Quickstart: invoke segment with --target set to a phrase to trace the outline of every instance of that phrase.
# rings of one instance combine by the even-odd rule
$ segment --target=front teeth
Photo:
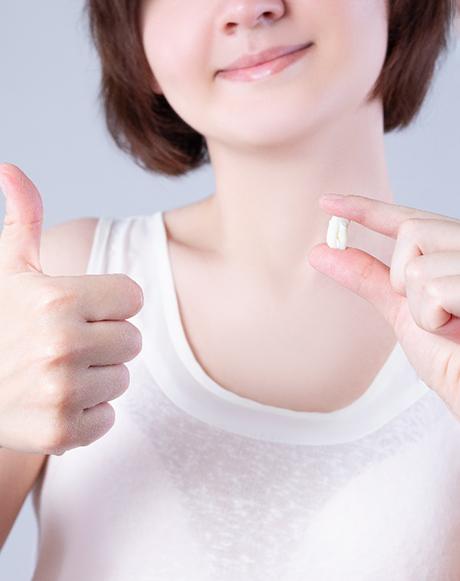
[[[334,248],[344,250],[347,246],[347,236],[348,226],[351,221],[342,217],[332,216],[329,221],[328,229],[327,234],[327,243],[330,248]]]

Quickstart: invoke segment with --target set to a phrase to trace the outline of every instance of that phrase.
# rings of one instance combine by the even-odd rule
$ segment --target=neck
[[[385,159],[381,104],[374,101],[353,115],[345,116],[308,133],[302,132],[302,138],[284,143],[247,145],[232,147],[225,143],[208,140],[208,147],[216,178],[216,193],[207,199],[207,211],[213,248],[227,260],[258,271],[282,274],[305,268],[309,250],[315,245],[325,241],[329,217],[318,205],[318,199],[324,193],[356,194],[389,202],[393,200]],[[365,229],[359,236],[360,245],[375,240],[375,234]]]

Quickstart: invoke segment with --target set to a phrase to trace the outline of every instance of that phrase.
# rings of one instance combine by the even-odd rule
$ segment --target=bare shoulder
[[[40,250],[40,258],[43,272],[52,276],[81,275],[85,274],[87,267],[98,219],[94,217],[85,217],[66,221],[50,227],[43,231]]]
[[[79,218],[57,224],[42,231],[40,250],[40,261],[44,273],[52,276],[85,275],[96,229],[98,218]],[[48,455],[26,453],[0,448],[0,492],[2,499],[0,510],[0,550],[3,545],[27,496],[34,486],[45,467]]]

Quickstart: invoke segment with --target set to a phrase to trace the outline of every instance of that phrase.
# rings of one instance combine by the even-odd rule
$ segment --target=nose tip
[[[223,29],[229,31],[242,26],[248,28],[253,28],[259,25],[272,25],[284,15],[285,11],[285,7],[284,0],[255,0],[251,1],[235,0],[227,3],[225,11],[222,17]]]

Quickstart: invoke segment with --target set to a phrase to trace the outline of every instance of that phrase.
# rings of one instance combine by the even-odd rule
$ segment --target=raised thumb
[[[40,245],[43,217],[43,206],[40,194],[35,186],[27,176],[14,164],[0,163],[0,187],[6,199],[4,223],[0,238],[0,272],[42,271],[40,263]]]

